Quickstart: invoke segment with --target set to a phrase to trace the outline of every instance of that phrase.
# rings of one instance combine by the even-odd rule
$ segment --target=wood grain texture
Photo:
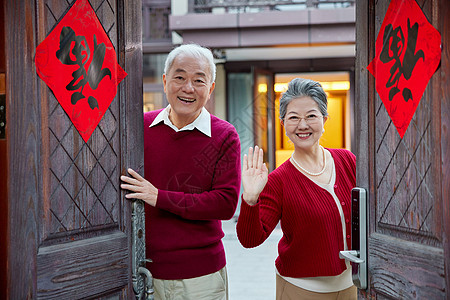
[[[142,4],[141,0],[134,1],[123,1],[119,2],[119,11],[124,12],[119,19],[119,39],[123,41],[120,48],[118,60],[128,75],[122,83],[123,85],[119,92],[121,103],[121,111],[125,113],[121,117],[120,133],[121,149],[122,149],[120,175],[126,174],[126,168],[133,168],[142,175],[144,175],[144,156],[143,113],[142,48],[142,36],[141,32],[142,20]],[[125,197],[125,192],[121,191],[121,201],[123,202],[124,214],[128,218],[122,223],[124,227],[122,230],[129,236],[131,236],[131,204]],[[130,298],[134,295],[131,280],[129,280],[128,285],[129,295]],[[131,267],[132,263],[130,254],[129,261],[128,277],[131,278]],[[131,248],[131,239],[129,246]]]
[[[361,187],[366,189],[368,197],[369,216],[368,229],[369,234],[375,231],[375,223],[373,222],[375,213],[374,207],[376,207],[375,196],[375,191],[373,181],[374,176],[370,170],[373,170],[373,139],[373,110],[372,106],[374,95],[374,80],[366,68],[369,63],[374,57],[373,30],[373,14],[374,0],[356,2],[356,50],[355,73],[355,95],[354,112],[355,127],[353,139],[355,147],[354,152],[356,156],[356,186]],[[358,290],[358,297],[365,299],[377,299],[373,289],[370,286],[368,290]],[[368,285],[370,285],[371,275],[369,272]]]
[[[416,241],[416,235],[421,236],[421,243],[426,243],[434,246],[439,244],[440,236],[440,210],[439,192],[437,188],[439,181],[434,175],[438,172],[433,145],[438,144],[440,140],[433,125],[434,116],[433,103],[433,83],[437,77],[433,77],[426,89],[408,128],[403,138],[400,137],[387,112],[380,98],[376,96],[376,130],[375,139],[376,153],[377,221],[383,231],[390,235],[400,237],[407,240]],[[379,1],[377,7],[378,20],[382,20],[389,3]],[[421,5],[424,14],[431,20],[431,1],[424,1]],[[376,30],[378,31],[381,24],[376,24]]]
[[[356,27],[356,34],[357,48],[355,66],[355,114],[354,113],[355,121],[355,147],[354,152],[357,159],[357,186],[369,189],[370,184],[369,179],[369,172],[367,172],[369,165],[369,142],[368,137],[369,111],[368,107],[369,103],[369,85],[370,75],[366,68],[369,62],[370,54],[366,49],[369,49],[369,2],[367,1],[358,1],[356,4],[356,14],[357,18]]]
[[[60,239],[69,232],[75,238],[78,232],[98,229],[99,227],[118,224],[122,208],[118,191],[119,155],[120,151],[119,130],[120,98],[116,96],[101,119],[88,141],[84,142],[80,135],[73,125],[67,114],[50,91],[48,96],[43,99],[42,110],[47,109],[48,113],[47,120],[48,131],[42,134],[48,136],[44,145],[48,145],[48,165],[44,167],[49,183],[48,199],[44,214],[46,216],[43,241],[56,238]],[[101,30],[105,30],[114,47],[117,48],[118,16],[116,1],[89,1],[96,14],[98,19],[102,26]],[[68,2],[48,0],[41,5],[41,20],[39,31],[46,32],[64,18],[66,13],[71,7]]]
[[[9,225],[8,242],[8,293],[10,299],[31,299],[36,297],[36,275],[35,260],[31,259],[36,256],[38,245],[38,223],[41,179],[40,156],[40,110],[39,105],[35,105],[37,76],[34,67],[33,56],[36,45],[34,26],[35,15],[34,8],[34,1],[21,2],[10,0],[6,2],[5,24],[7,24],[5,33],[8,41],[6,45],[7,71],[8,77],[6,90],[9,119],[8,156]]]
[[[143,140],[143,105],[142,101],[143,97],[143,84],[142,80],[134,80],[134,78],[142,78],[142,39],[141,32],[134,29],[141,27],[142,14],[142,10],[140,5],[141,1],[136,1],[131,5],[126,4],[124,7],[124,24],[122,34],[125,42],[124,47],[121,52],[119,59],[124,62],[124,69],[128,74],[123,83],[123,89],[121,89],[121,97],[123,97],[124,109],[128,118],[121,123],[121,127],[122,141],[126,143],[124,156],[125,160],[124,168],[133,168],[143,176],[144,155]],[[126,174],[126,169],[121,169],[122,174]]]
[[[446,297],[450,300],[450,158],[450,122],[449,118],[450,114],[450,17],[450,6],[447,0],[439,0],[436,8],[439,14],[438,17],[440,26],[439,30],[442,36],[442,42],[441,65],[437,72],[440,76],[439,90],[437,94],[437,98],[440,109],[440,123],[441,121],[440,132],[441,139],[440,148],[441,153],[440,162],[442,172],[441,177],[441,188],[443,236],[443,244],[445,259],[446,287]]]
[[[36,74],[34,59],[36,46],[44,39],[74,1],[18,1],[8,0],[6,4],[5,20],[7,41],[6,48],[8,83],[6,88],[10,116],[8,154],[8,192],[9,212],[7,288],[1,293],[9,299],[130,299],[134,297],[131,280],[131,208],[119,187],[119,174],[132,163],[143,166],[142,109],[142,58],[140,34],[141,1],[90,1],[116,48],[119,64],[127,67],[129,85],[119,84],[117,96],[86,145],[76,134],[64,112],[58,109],[58,104],[51,91]],[[66,211],[77,212],[66,204],[75,200],[84,216],[74,214],[64,215]],[[59,223],[54,222],[55,213],[59,208],[65,220]],[[137,49],[129,56],[125,55],[128,48]],[[67,168],[77,169],[72,175],[66,172]],[[57,145],[63,145],[63,152],[57,153]],[[69,230],[61,230],[61,223]],[[63,190],[57,185],[64,185]]]
[[[389,236],[378,234],[373,234],[369,241],[369,258],[370,272],[372,275],[372,287],[382,294],[388,295],[394,299],[445,299],[445,283],[444,260],[444,254],[442,249],[425,246],[412,242],[406,242]]]
[[[7,291],[7,247],[8,225],[9,225],[8,218],[8,186],[7,143],[7,139],[0,139],[0,178],[3,178],[0,182],[0,291]],[[5,97],[6,102],[6,96],[4,96],[6,89],[6,71],[5,50],[6,46],[5,41],[5,0],[0,0],[0,97]]]
[[[47,247],[41,247],[37,256],[37,266],[38,284],[37,299],[81,299],[91,297],[94,295],[101,295],[114,290],[120,290],[123,286],[127,285],[129,264],[128,266],[128,238],[124,233],[120,232],[109,235],[105,235],[98,238],[87,239],[70,243],[54,245]]]
[[[449,182],[449,125],[448,116],[450,112],[448,97],[450,93],[448,70],[450,69],[448,48],[443,47],[441,66],[429,83],[411,123],[403,139],[400,139],[381,100],[375,90],[375,80],[371,74],[367,80],[365,68],[375,54],[375,41],[390,2],[389,0],[357,1],[357,64],[356,71],[357,89],[355,107],[357,150],[357,185],[361,186],[361,182],[367,183],[369,190],[369,290],[359,292],[359,296],[364,299],[450,299],[449,288],[450,219]],[[448,44],[450,37],[448,16],[450,12],[446,0],[421,0],[417,2],[430,22],[441,32],[443,45]],[[368,83],[361,81],[366,78]]]

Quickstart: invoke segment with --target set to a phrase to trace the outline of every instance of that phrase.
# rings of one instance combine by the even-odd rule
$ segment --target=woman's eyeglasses
[[[305,120],[306,124],[311,125],[318,123],[323,116],[322,115],[310,114],[304,117],[296,116],[291,116],[287,118],[286,119],[286,125],[291,126],[297,126],[300,124],[301,120]]]

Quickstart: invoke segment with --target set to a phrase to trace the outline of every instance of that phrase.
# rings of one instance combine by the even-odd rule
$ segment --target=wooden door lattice
[[[434,227],[433,220],[434,208],[430,199],[434,199],[433,179],[431,170],[433,155],[429,145],[433,144],[431,113],[431,105],[425,96],[420,103],[408,129],[403,139],[400,138],[381,100],[377,97],[377,104],[375,134],[377,159],[376,164],[377,206],[377,221],[378,225],[387,229],[403,230],[407,232],[413,232],[432,237]]]
[[[119,123],[119,101],[115,98],[86,144],[83,140],[69,118],[53,95],[49,95],[48,102],[49,172],[49,204],[48,209],[50,213],[47,220],[48,228],[43,231],[48,239],[60,236],[65,236],[69,231],[72,235],[92,230],[96,228],[115,227],[120,223],[120,193],[118,189],[118,185],[120,158],[120,137],[118,133]],[[91,1],[92,6],[112,43],[117,49],[117,27],[115,21],[114,1]],[[70,8],[69,3],[49,1],[46,4],[47,35]]]

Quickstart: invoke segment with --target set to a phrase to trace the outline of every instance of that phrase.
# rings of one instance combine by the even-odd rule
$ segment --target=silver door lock
[[[367,227],[368,222],[367,199],[367,194],[364,188],[356,187],[352,189],[351,196],[352,203],[351,212],[352,212],[351,237],[352,250],[340,251],[339,256],[341,258],[349,261],[352,266],[352,280],[356,287],[360,289],[367,289]]]

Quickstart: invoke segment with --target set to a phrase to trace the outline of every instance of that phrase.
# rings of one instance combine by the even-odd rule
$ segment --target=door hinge
[[[6,137],[6,95],[4,94],[0,94],[0,139],[5,139]]]

